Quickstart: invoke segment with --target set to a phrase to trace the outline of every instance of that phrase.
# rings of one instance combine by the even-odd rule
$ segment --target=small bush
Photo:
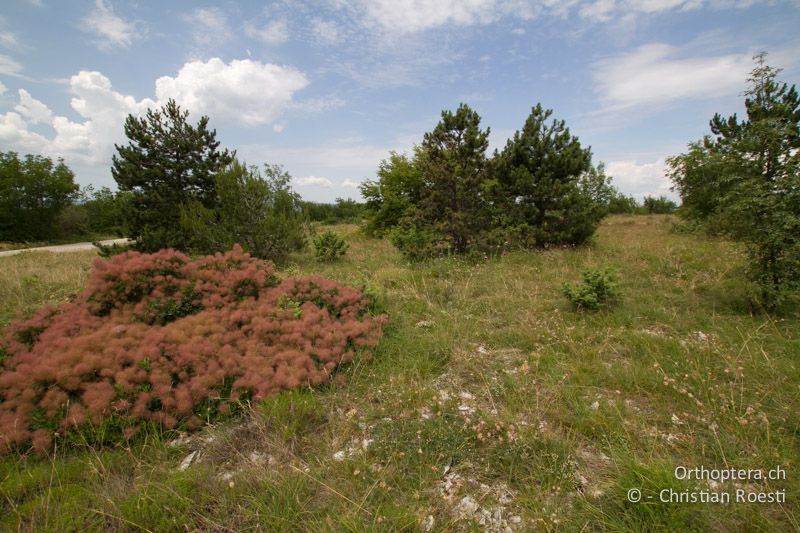
[[[315,251],[315,256],[318,261],[327,262],[335,261],[345,254],[349,246],[344,239],[340,237],[335,233],[331,231],[326,231],[313,240]]]
[[[618,300],[620,295],[615,272],[611,268],[591,269],[582,272],[582,283],[575,286],[568,284],[562,285],[562,292],[575,307],[581,309],[596,309]]]
[[[31,446],[42,453],[52,447],[55,436],[65,442],[115,443],[129,438],[146,428],[191,430],[236,410],[243,401],[263,398],[285,390],[328,382],[337,366],[352,360],[359,351],[375,347],[381,335],[384,317],[370,317],[367,299],[358,291],[317,276],[277,280],[270,262],[254,259],[237,246],[230,252],[192,259],[171,249],[151,254],[127,252],[106,260],[98,259],[86,289],[73,301],[58,308],[44,307],[29,320],[13,322],[0,337],[0,342],[0,431],[0,453]]]
[[[399,226],[390,231],[390,239],[392,243],[401,253],[407,259],[413,261],[418,261],[432,257],[436,255],[437,242],[434,235],[429,231],[416,228],[412,226]]]

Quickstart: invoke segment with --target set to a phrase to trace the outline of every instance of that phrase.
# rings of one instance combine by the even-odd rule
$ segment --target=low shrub
[[[576,285],[564,284],[561,291],[575,307],[594,310],[618,300],[620,296],[616,274],[613,269],[606,268],[602,269],[588,269],[582,273],[582,283]]]
[[[315,251],[315,256],[318,261],[325,262],[332,262],[337,260],[347,252],[349,246],[345,240],[332,231],[325,231],[313,240]]]
[[[390,231],[390,239],[392,243],[401,253],[407,259],[413,261],[418,261],[432,257],[437,256],[437,242],[435,236],[431,232],[411,226],[399,226]]]
[[[230,252],[192,259],[171,249],[151,254],[127,252],[105,260],[98,259],[86,289],[73,301],[58,308],[44,307],[29,320],[12,322],[0,339],[0,413],[0,453],[31,446],[42,453],[52,447],[54,438],[108,443],[126,440],[147,427],[191,430],[236,410],[245,401],[263,398],[285,390],[328,382],[337,366],[350,361],[362,350],[367,356],[380,338],[385,317],[369,315],[368,302],[359,291],[316,276],[278,280],[270,263],[250,257],[237,245]]]

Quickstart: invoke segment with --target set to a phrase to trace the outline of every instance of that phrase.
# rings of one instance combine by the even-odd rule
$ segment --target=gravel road
[[[0,251],[0,257],[16,255],[23,252],[38,251],[45,251],[58,253],[67,252],[85,251],[94,249],[96,247],[90,242],[83,242],[70,244],[21,249],[14,250]],[[119,244],[123,244],[129,241],[127,238],[122,238],[118,239],[115,239],[100,241],[101,244],[110,245],[115,243]]]

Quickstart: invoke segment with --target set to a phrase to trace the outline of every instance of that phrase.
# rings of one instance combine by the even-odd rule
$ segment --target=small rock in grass
[[[198,455],[199,451],[193,451],[185,457],[181,463],[178,468],[179,471],[185,471],[195,460]]]

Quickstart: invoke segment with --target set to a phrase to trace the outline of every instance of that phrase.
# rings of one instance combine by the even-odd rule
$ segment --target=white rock
[[[333,459],[340,462],[344,460],[345,458],[345,452],[343,451],[339,451],[333,454]]]
[[[199,451],[193,451],[185,457],[181,463],[178,468],[179,471],[185,471],[194,461],[198,455]]]
[[[435,524],[435,520],[433,516],[432,515],[428,515],[424,521],[423,520],[422,527],[423,531],[428,532],[432,531],[433,528]]]
[[[466,518],[470,518],[477,512],[480,507],[478,503],[475,499],[468,495],[462,498],[456,506],[456,510],[462,517]]]

